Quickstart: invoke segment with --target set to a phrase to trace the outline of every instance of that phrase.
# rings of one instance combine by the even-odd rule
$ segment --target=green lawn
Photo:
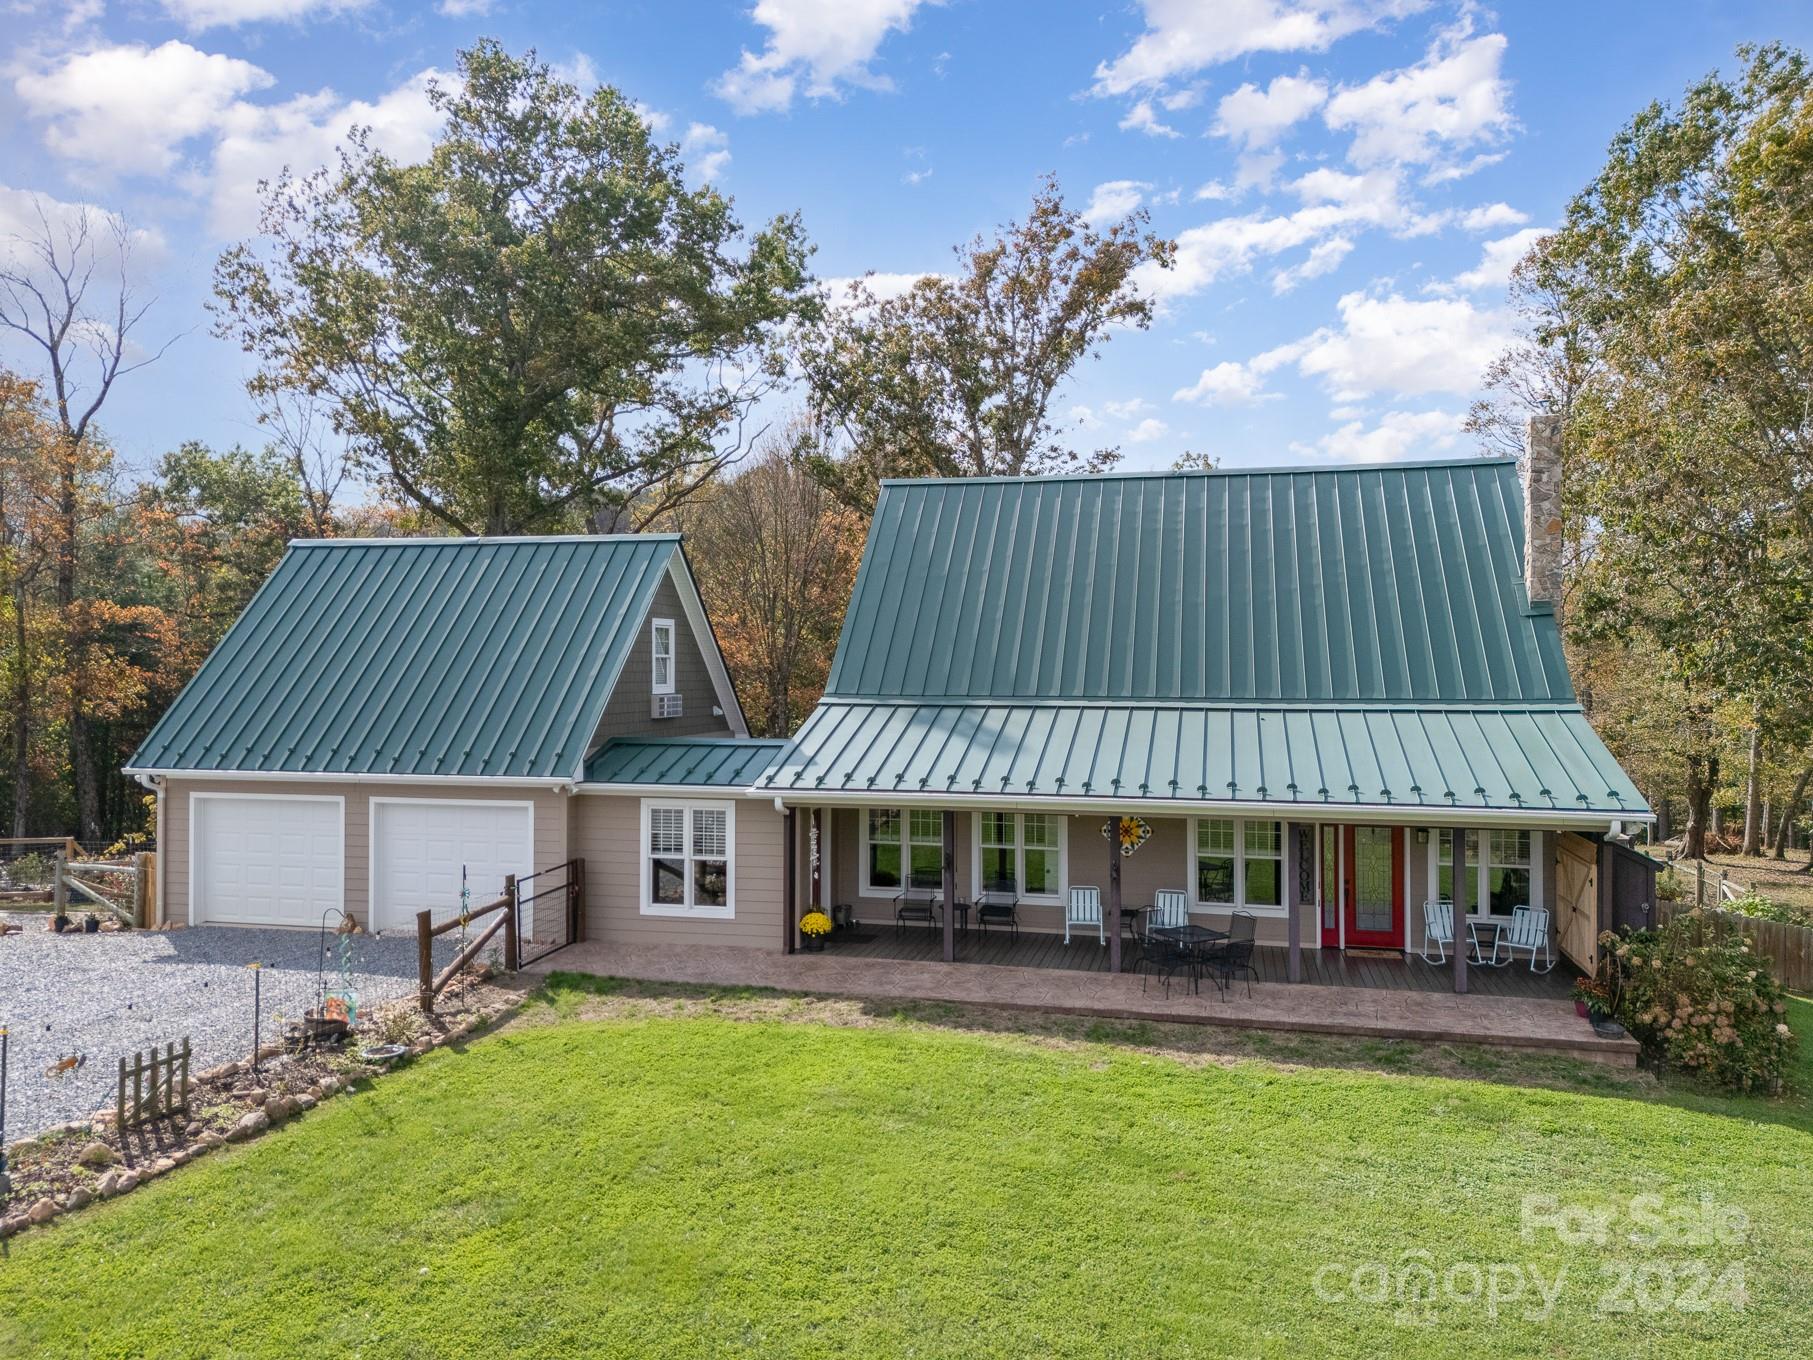
[[[0,1267],[0,1355],[34,1356],[1205,1356],[1444,1355],[1577,1357],[1799,1354],[1813,1311],[1813,1073],[1803,1044],[1798,1095],[1785,1101],[1728,1100],[1628,1077],[1476,1053],[1174,1030],[1003,1021],[947,1009],[874,1017],[855,1005],[741,995],[672,1003],[566,983],[507,1032],[431,1057],[260,1142],[216,1155],[116,1202],[14,1240]],[[1644,1249],[1616,1238],[1601,1247],[1519,1235],[1527,1192],[1549,1192],[1570,1208],[1628,1210],[1633,1195],[1656,1194],[1663,1210],[1732,1205],[1749,1216],[1741,1241]],[[1380,1274],[1425,1261],[1453,1281],[1432,1312],[1372,1297]],[[1524,1296],[1496,1305],[1463,1297],[1496,1264],[1501,1293],[1521,1277]],[[1523,1316],[1537,1300],[1530,1270],[1563,1286],[1547,1320]],[[1706,1312],[1668,1306],[1678,1294],[1724,1274]],[[1796,1029],[1813,1036],[1813,1006],[1796,1003]],[[1606,1294],[1636,1311],[1600,1311]]]

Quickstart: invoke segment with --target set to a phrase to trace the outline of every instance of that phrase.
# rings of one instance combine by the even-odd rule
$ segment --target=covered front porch
[[[1301,982],[1312,986],[1372,989],[1433,994],[1453,992],[1453,969],[1394,951],[1315,949],[1301,953]],[[1064,943],[1062,933],[986,931],[973,927],[956,933],[956,962],[1000,967],[1091,973],[1110,972],[1110,951],[1093,936]],[[836,958],[928,963],[943,961],[942,931],[919,926],[899,928],[861,923],[834,931],[826,940],[825,954]],[[1473,967],[1469,974],[1469,991],[1477,995],[1566,1001],[1577,971],[1564,961],[1549,973],[1533,972],[1521,961],[1501,967]],[[1268,946],[1254,950],[1255,981],[1269,985],[1290,982],[1288,947]],[[1132,940],[1124,941],[1123,971],[1136,971],[1140,946]]]
[[[1556,999],[1565,996],[1572,976],[1565,959],[1573,936],[1598,934],[1559,882],[1557,859],[1566,842],[1590,843],[1563,824],[1542,824],[1525,815],[1481,812],[1470,826],[1408,821],[1402,812],[1379,810],[1363,820],[1293,819],[1270,809],[1211,805],[1170,815],[1056,808],[1034,802],[957,807],[880,800],[790,806],[791,892],[784,945],[791,953],[801,940],[792,923],[815,907],[839,922],[828,947],[847,957],[1093,972],[1132,972],[1161,903],[1168,923],[1221,931],[1237,920],[1252,934],[1255,977],[1265,982]],[[1540,943],[1537,972],[1527,947],[1512,954],[1509,938],[1529,939],[1533,923]],[[1077,894],[1100,902],[1096,920],[1077,919]],[[1452,947],[1457,918],[1463,948]],[[1130,846],[1119,834],[1134,826]]]

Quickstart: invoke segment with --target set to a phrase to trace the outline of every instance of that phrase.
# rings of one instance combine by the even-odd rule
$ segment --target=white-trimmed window
[[[675,693],[675,626],[672,620],[654,618],[651,622],[652,691],[656,695]]]
[[[1532,867],[1532,833],[1526,830],[1493,829],[1485,831],[1468,829],[1465,833],[1466,872],[1462,886],[1466,911],[1472,916],[1509,917],[1517,905],[1531,905],[1533,888]],[[1440,900],[1454,901],[1453,830],[1443,828],[1436,837],[1434,878]]]
[[[641,913],[648,915],[728,919],[734,917],[734,831],[735,805],[731,802],[646,799],[642,801]]]
[[[1060,902],[1064,883],[1064,819],[1061,815],[989,811],[975,814],[974,826],[976,847],[975,878],[979,892],[1013,893],[1024,900]]]
[[[864,808],[864,895],[893,897],[909,887],[919,890],[937,890],[942,888],[942,814],[937,810],[886,808]]]
[[[1194,896],[1199,908],[1240,908],[1260,914],[1284,914],[1284,863],[1282,823],[1272,819],[1200,818],[1193,822],[1192,845]]]

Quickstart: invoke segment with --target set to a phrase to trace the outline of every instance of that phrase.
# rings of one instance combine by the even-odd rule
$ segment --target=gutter
[[[772,797],[778,806],[933,806],[941,808],[1119,815],[1220,816],[1254,816],[1302,822],[1349,822],[1412,827],[1583,827],[1603,830],[1627,821],[1654,821],[1654,813],[1622,809],[1592,810],[1528,807],[1479,807],[1462,805],[1390,804],[1290,801],[1182,800],[1133,795],[1110,799],[1081,799],[957,793],[913,793],[880,789],[863,791],[792,789],[757,785],[747,791],[751,796]]]
[[[572,792],[577,782],[571,778],[476,775],[412,775],[297,771],[289,772],[128,767],[123,771],[148,787],[147,779],[162,781],[170,778],[256,782],[313,782],[347,784],[473,786],[543,788]]]

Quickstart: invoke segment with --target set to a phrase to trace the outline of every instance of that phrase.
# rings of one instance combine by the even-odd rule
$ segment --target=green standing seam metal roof
[[[680,542],[675,534],[527,539],[306,540],[294,542],[272,575],[136,752],[128,769],[576,779],[616,678]]]
[[[586,762],[585,784],[677,786],[744,789],[756,781],[788,743],[784,740],[745,738],[687,738],[653,739],[620,738],[611,740]]]
[[[1341,468],[891,482],[883,487],[823,702],[757,786],[758,791],[1220,802],[1585,812],[1641,817],[1648,807],[1587,722],[1571,687],[1552,606],[1525,598],[1521,485],[1512,459]]]

